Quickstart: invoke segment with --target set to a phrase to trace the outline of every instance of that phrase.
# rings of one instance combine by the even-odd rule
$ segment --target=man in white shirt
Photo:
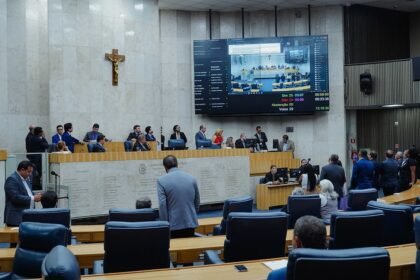
[[[20,162],[18,166],[16,171],[7,178],[4,186],[5,192],[5,208],[4,223],[8,226],[19,226],[22,220],[22,216],[23,210],[27,209],[34,208],[34,202],[39,202],[41,199],[41,193],[34,195],[32,191],[32,187],[28,179],[31,175],[33,170],[33,164],[29,161],[25,160]]]

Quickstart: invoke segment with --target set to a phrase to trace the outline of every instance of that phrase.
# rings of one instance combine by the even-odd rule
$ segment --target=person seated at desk
[[[180,139],[184,140],[185,145],[187,142],[187,138],[184,133],[180,131],[180,127],[179,125],[175,125],[173,128],[173,132],[170,137],[170,139]]]
[[[152,134],[154,133],[151,127],[152,126],[148,126],[145,128],[146,136],[145,134],[146,138],[146,141],[156,141],[156,139],[154,135]]]
[[[338,195],[334,190],[334,186],[330,180],[326,179],[320,181],[320,191],[319,195],[321,199],[321,216],[325,224],[330,224],[331,214],[332,213],[338,210]]]
[[[140,209],[151,208],[152,206],[151,200],[150,198],[146,196],[147,197],[142,197],[136,200],[136,209]]]
[[[223,145],[222,144],[224,139],[223,138],[223,130],[219,128],[218,128],[214,134],[212,138],[212,144],[219,146]]]
[[[270,170],[271,171],[266,174],[264,179],[265,183],[270,183],[274,185],[275,184],[280,184],[282,180],[281,179],[280,173],[279,173],[276,165],[271,165]]]
[[[129,133],[128,138],[127,136],[127,141],[133,141],[133,142],[137,140],[141,133],[141,129],[140,125],[134,125],[133,128],[133,132]]]
[[[144,151],[150,151],[151,149],[146,140],[146,138],[144,134],[141,134],[138,138],[136,142],[134,143],[133,147],[133,151],[139,151],[137,152]]]
[[[327,234],[326,227],[322,221],[316,217],[307,215],[300,218],[296,221],[293,232],[293,241],[292,239],[293,248],[303,248],[322,249],[326,249],[327,241]],[[268,280],[285,280],[287,273],[287,266],[273,271],[268,275]]]
[[[47,191],[43,193],[41,199],[41,203],[43,208],[53,208],[57,207],[58,197],[56,192],[52,191]]]
[[[311,164],[307,163],[307,164],[303,166],[302,173],[298,180],[304,190],[305,190],[306,194],[311,194],[316,193],[317,176],[315,173],[313,168]]]
[[[93,144],[92,147],[92,152],[106,152],[106,148],[104,147],[105,141],[105,136],[103,135],[99,135],[97,138],[97,142],[95,143],[91,143],[87,145],[89,145]]]
[[[71,153],[68,149],[64,141],[59,141],[56,146],[56,151],[52,153],[56,153],[69,154]]]
[[[86,133],[85,138],[84,136],[83,142],[88,142],[86,143],[93,142],[97,142],[97,138],[100,136],[104,136],[105,141],[109,141],[105,137],[100,131],[99,133],[99,124],[95,123],[92,128],[92,131]]]
[[[245,133],[241,133],[240,136],[240,138],[235,141],[235,148],[248,148],[247,146]]]
[[[233,142],[233,137],[228,137],[226,140],[225,144],[225,148],[228,149],[233,149],[235,146]]]

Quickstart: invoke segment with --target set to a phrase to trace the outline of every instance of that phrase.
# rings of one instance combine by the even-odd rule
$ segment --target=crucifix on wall
[[[125,55],[119,55],[118,53],[118,49],[112,49],[112,53],[105,53],[105,58],[110,61],[111,61],[112,65],[112,84],[113,86],[117,86],[118,84],[119,64],[121,62],[125,61]]]

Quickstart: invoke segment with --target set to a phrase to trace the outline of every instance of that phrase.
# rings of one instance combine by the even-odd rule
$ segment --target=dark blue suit
[[[339,194],[339,197],[343,197],[343,187],[346,180],[344,168],[334,163],[331,163],[321,168],[320,180],[327,179],[331,181],[334,186],[334,190]]]
[[[30,196],[29,196],[20,176],[17,172],[15,172],[7,178],[4,186],[5,194],[4,222],[9,225],[17,226],[21,223],[22,219],[22,213],[24,209],[29,209],[31,204],[31,200]],[[27,181],[29,187],[32,191],[32,185]]]
[[[62,140],[65,142],[67,147],[68,147],[69,151],[74,152],[74,144],[76,143],[80,143],[80,141],[72,136],[66,131],[62,136]]]
[[[386,195],[391,194],[398,191],[399,183],[398,178],[399,166],[397,161],[391,158],[387,159],[381,163],[379,171],[380,175],[380,186],[383,187],[385,196]]]
[[[156,141],[156,139],[154,135],[152,134],[146,134],[145,137],[146,137],[146,141]]]
[[[365,158],[361,158],[360,160],[355,163],[354,162],[353,169],[351,183],[351,188],[362,189],[372,188],[373,186],[373,182],[374,170],[375,168],[373,163],[367,159]]]
[[[60,140],[60,138],[58,134],[56,134],[52,136],[52,142],[53,144],[57,144]]]

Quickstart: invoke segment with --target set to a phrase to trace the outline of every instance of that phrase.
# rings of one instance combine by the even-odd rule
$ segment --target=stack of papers
[[[281,260],[277,261],[273,261],[265,262],[263,264],[265,265],[272,270],[275,270],[286,267],[288,262],[287,260]]]

